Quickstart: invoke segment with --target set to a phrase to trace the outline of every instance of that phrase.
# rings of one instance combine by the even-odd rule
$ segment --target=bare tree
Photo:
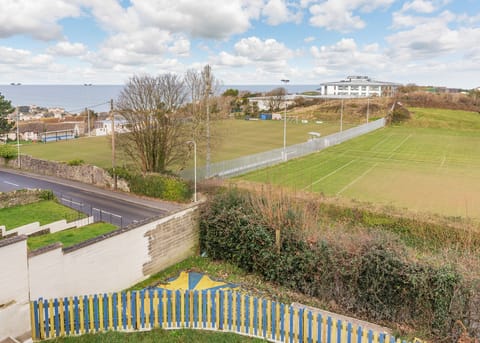
[[[118,135],[118,145],[121,150],[134,161],[139,163],[143,172],[163,172],[176,163],[182,163],[186,157],[186,150],[185,141],[188,136],[188,121],[183,107],[186,97],[186,91],[183,80],[179,76],[172,74],[162,74],[157,77],[147,76],[132,76],[121,92],[117,102],[117,111],[127,120],[129,127],[129,133]]]
[[[272,112],[281,110],[280,109],[280,107],[284,100],[286,93],[287,95],[286,89],[282,87],[278,87],[267,93],[266,92],[266,96],[268,96],[268,102],[269,110]]]

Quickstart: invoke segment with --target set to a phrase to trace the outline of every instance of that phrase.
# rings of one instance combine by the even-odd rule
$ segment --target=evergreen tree
[[[4,134],[9,132],[12,128],[14,124],[9,122],[7,116],[12,113],[14,109],[11,105],[11,101],[6,100],[4,96],[0,93],[0,134]]]

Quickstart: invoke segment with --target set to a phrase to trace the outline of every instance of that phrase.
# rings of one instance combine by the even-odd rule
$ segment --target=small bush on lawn
[[[72,166],[79,166],[84,164],[86,162],[82,159],[73,159],[75,160],[71,160],[67,162],[67,165]]]

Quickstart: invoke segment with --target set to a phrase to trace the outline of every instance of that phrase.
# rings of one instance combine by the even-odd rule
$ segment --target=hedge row
[[[173,201],[184,202],[188,201],[193,196],[192,184],[180,178],[170,175],[152,174],[144,175],[133,173],[123,168],[117,168],[116,171],[117,176],[125,179],[128,183],[131,192],[136,194]],[[113,176],[112,170],[110,168],[109,173]]]
[[[203,211],[201,223],[201,247],[211,258],[229,261],[248,271],[260,274],[267,280],[328,301],[333,300],[344,309],[372,320],[395,322],[427,331],[436,337],[444,337],[449,335],[456,320],[464,318],[469,299],[469,289],[459,273],[451,266],[437,267],[409,259],[403,246],[397,241],[387,240],[380,234],[377,239],[359,240],[356,249],[350,249],[341,242],[322,238],[312,242],[304,239],[298,227],[300,215],[294,209],[288,210],[289,224],[281,228],[281,247],[279,252],[275,242],[275,229],[255,207],[260,201],[250,194],[236,190],[228,190],[217,194]],[[269,201],[261,199],[260,203]]]

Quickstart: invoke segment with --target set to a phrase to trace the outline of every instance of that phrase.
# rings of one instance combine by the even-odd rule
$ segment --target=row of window
[[[361,90],[362,91],[367,91],[367,87],[369,87],[369,90],[372,91],[378,91],[380,90],[380,86],[349,86],[344,85],[340,86],[334,86],[334,89],[340,91],[350,90],[353,91],[357,91]]]

